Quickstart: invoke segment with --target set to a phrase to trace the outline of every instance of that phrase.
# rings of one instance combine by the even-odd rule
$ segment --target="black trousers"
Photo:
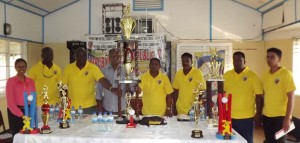
[[[268,117],[264,115],[263,116],[263,123],[265,138],[265,143],[285,143],[286,141],[286,136],[284,136],[280,138],[277,140],[275,138],[275,133],[281,129],[282,129],[283,119],[284,121],[284,116],[272,117]]]
[[[24,125],[22,117],[15,116],[11,111],[7,108],[9,123],[10,130],[12,131],[12,135],[14,136],[15,134],[19,133],[21,129],[22,129]],[[24,112],[23,109],[22,112]]]

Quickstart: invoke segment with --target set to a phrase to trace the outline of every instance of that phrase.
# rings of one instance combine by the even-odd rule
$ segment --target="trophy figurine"
[[[133,110],[130,103],[131,101],[132,96],[131,95],[128,91],[125,95],[126,103],[125,114],[126,112],[126,117],[129,121],[130,117],[130,116],[129,112],[132,110]]]
[[[124,64],[125,72],[126,76],[125,79],[128,80],[130,79],[130,74],[132,71],[132,64],[129,62],[128,62]]]
[[[130,16],[130,4],[129,4],[125,7],[124,12],[124,16],[122,18],[120,23],[121,23],[122,32],[125,38],[128,40],[130,39],[131,34],[135,28],[136,26],[136,20]]]
[[[199,119],[201,115],[201,114],[200,108],[202,103],[201,97],[203,96],[204,90],[203,84],[198,81],[197,84],[199,85],[197,85],[195,90],[194,93],[195,96],[193,105],[194,113],[195,124],[195,128],[192,132],[192,133],[191,137],[196,138],[203,138],[203,136],[202,132],[199,128]],[[200,97],[200,102],[199,100]]]
[[[48,92],[48,87],[45,85],[44,85],[42,94],[43,98],[43,105],[41,106],[42,112],[42,117],[43,125],[40,132],[42,133],[40,134],[48,134],[52,132],[50,129],[49,125],[48,124],[50,115],[49,113],[50,109],[50,105],[48,104],[48,100],[49,100],[47,92]]]
[[[61,94],[60,104],[62,111],[62,121],[60,123],[59,127],[63,129],[69,128],[70,127],[68,122],[67,121],[67,117],[68,113],[67,112],[67,107],[70,105],[67,105],[71,102],[68,101],[67,94],[67,89],[68,89],[67,85],[63,85],[60,81],[58,88]]]

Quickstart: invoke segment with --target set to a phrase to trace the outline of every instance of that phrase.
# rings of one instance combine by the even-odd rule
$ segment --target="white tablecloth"
[[[210,143],[246,143],[246,140],[236,133],[236,140],[221,140],[216,138],[215,136],[217,129],[206,129],[207,127],[206,122],[201,122],[201,129],[203,133],[204,138],[199,139],[191,138],[191,133],[193,129],[192,125],[188,122],[177,122],[175,117],[166,119],[168,123],[167,125],[150,126],[150,127],[139,125],[135,128],[126,128],[126,125],[114,124],[114,129],[110,132],[106,132],[96,131],[91,121],[91,117],[89,116],[84,119],[81,123],[75,122],[75,124],[70,124],[71,127],[67,129],[62,129],[58,128],[59,124],[53,121],[49,122],[52,132],[51,134],[16,134],[14,138],[14,143],[170,143],[197,143],[201,142]]]

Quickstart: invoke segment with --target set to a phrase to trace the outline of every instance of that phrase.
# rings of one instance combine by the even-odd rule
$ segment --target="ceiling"
[[[61,9],[75,3],[79,1],[80,0],[0,0],[1,3],[1,1],[7,4],[14,6],[40,16],[45,16]],[[257,11],[263,13],[267,12],[278,6],[283,4],[283,3],[288,0],[231,0],[237,3]]]
[[[65,7],[66,7],[79,1],[80,0],[0,0],[0,2],[3,2],[7,4],[24,10],[37,15],[42,16],[46,16]]]
[[[285,2],[289,0],[231,0],[233,1],[240,4],[250,8],[254,10],[258,11],[262,13],[265,13],[281,5]]]

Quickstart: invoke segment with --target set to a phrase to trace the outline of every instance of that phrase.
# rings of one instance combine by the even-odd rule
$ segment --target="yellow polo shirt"
[[[178,114],[188,114],[188,112],[192,105],[194,100],[194,96],[193,92],[196,87],[197,83],[197,81],[201,82],[204,86],[206,85],[204,80],[203,75],[201,71],[193,67],[192,67],[191,71],[186,75],[185,76],[182,69],[178,71],[177,70],[173,83],[173,88],[177,89],[179,90],[178,97],[176,104],[176,107]]]
[[[172,93],[173,89],[168,77],[160,71],[158,75],[154,78],[151,75],[149,71],[146,72],[146,73],[141,76],[141,82],[139,85],[143,92],[143,95],[142,100],[143,104],[142,111],[143,115],[155,115],[164,116],[166,109],[167,104],[166,103],[166,99],[167,95]]]
[[[288,92],[295,91],[296,89],[292,75],[292,73],[288,70],[283,67],[282,66],[279,70],[272,74],[271,75],[270,70],[269,70],[263,74],[262,80],[264,92],[264,102],[263,113],[265,116],[272,117],[281,116],[285,116],[287,107],[288,96],[287,95]]]
[[[87,61],[86,64],[81,70],[76,66],[76,62],[70,64],[65,68],[62,80],[63,84],[67,84],[68,86],[68,95],[71,99],[72,100],[72,104],[77,110],[79,106],[82,106],[82,108],[88,108],[96,105],[95,90],[95,82],[99,80],[100,78],[104,77],[103,73],[100,70],[96,65],[91,63]]]
[[[42,64],[42,61],[39,61],[37,64],[33,65],[29,71],[29,75],[28,76],[34,80],[36,88],[37,96],[37,105],[40,106],[43,104],[43,96],[41,96],[42,94],[44,85],[46,85],[48,88],[48,92],[49,102],[47,102],[51,105],[55,105],[58,101],[59,103],[59,94],[57,86],[59,82],[60,80],[61,82],[61,68],[55,64],[53,62],[53,64],[50,69],[45,65]]]
[[[237,74],[234,69],[227,71],[224,75],[225,82],[224,83],[224,88],[226,92],[226,94],[232,94],[232,108],[231,113],[232,118],[236,119],[240,119],[251,118],[255,116],[256,106],[256,99],[256,94],[263,94],[262,84],[256,73],[252,71],[247,67],[239,74]]]

